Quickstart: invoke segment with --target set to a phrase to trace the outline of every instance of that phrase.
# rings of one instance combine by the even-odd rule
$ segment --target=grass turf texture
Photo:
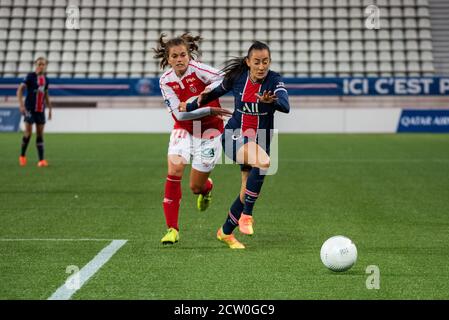
[[[81,299],[449,299],[448,243],[449,239],[449,135],[280,135],[279,170],[276,175],[267,177],[255,209],[255,236],[248,237],[235,232],[248,249],[234,252],[215,239],[216,230],[224,222],[228,208],[237,195],[240,184],[240,173],[237,165],[218,165],[212,175],[215,182],[212,206],[203,214],[196,210],[196,199],[188,188],[188,168],[184,176],[180,220],[180,242],[172,247],[163,247],[159,242],[165,231],[162,203],[165,178],[168,135],[124,134],[47,134],[45,141],[50,168],[38,168],[33,136],[28,152],[28,166],[18,167],[18,155],[21,139],[20,134],[0,134],[0,238],[97,238],[129,240],[72,298]],[[0,299],[45,299],[65,281],[67,265],[82,266],[94,257],[108,242],[0,242]],[[321,264],[319,253],[322,244],[329,236],[344,234],[356,243],[359,254],[357,264],[346,273],[333,273]],[[380,290],[366,289],[366,268],[376,264],[380,270]]]

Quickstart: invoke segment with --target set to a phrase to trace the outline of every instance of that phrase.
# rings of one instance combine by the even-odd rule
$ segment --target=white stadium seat
[[[0,41],[4,50],[0,50],[0,66],[3,71],[8,62],[8,74],[15,74],[23,71],[30,57],[38,53],[55,59],[51,74],[57,75],[114,77],[118,76],[159,75],[161,70],[151,68],[147,70],[144,62],[154,66],[152,49],[162,31],[170,37],[188,31],[202,35],[204,40],[201,46],[203,60],[215,65],[221,64],[232,54],[244,54],[253,40],[268,42],[273,52],[273,61],[280,71],[285,70],[286,74],[296,76],[364,75],[429,74],[434,73],[431,24],[428,0],[379,0],[375,1],[381,10],[381,28],[377,30],[366,30],[364,8],[375,0],[248,0],[243,2],[236,0],[188,0],[100,0],[96,1],[76,0],[80,8],[80,30],[68,30],[65,25],[67,16],[65,11],[67,4],[65,0],[18,1],[0,0]],[[119,60],[127,64],[112,67]],[[91,63],[96,62],[101,67],[94,67]],[[10,69],[14,62],[16,69]]]

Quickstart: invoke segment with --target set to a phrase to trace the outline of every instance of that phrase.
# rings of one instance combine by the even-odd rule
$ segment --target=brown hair
[[[37,58],[34,62],[36,64],[40,61],[42,60],[45,61],[46,64],[48,64],[48,60],[44,57],[41,56]]]
[[[246,63],[246,59],[250,57],[252,50],[267,50],[271,60],[271,53],[270,49],[267,44],[259,41],[254,41],[248,50],[247,55],[243,57],[236,57],[227,61],[225,67],[221,70],[225,75],[225,80],[230,80],[232,81],[244,72],[250,69],[249,68]]]
[[[168,65],[168,57],[170,48],[180,45],[185,45],[187,49],[189,55],[191,59],[195,60],[199,53],[199,44],[203,39],[199,36],[194,36],[188,32],[179,36],[166,41],[164,41],[166,34],[162,33],[159,38],[157,48],[152,48],[155,53],[154,58],[157,59],[161,59],[160,64],[160,68],[163,69]]]

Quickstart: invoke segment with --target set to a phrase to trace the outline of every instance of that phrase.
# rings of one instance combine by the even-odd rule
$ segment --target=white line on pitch
[[[335,159],[313,158],[283,158],[278,162],[309,162],[316,163],[314,162],[329,163],[335,163],[333,162],[340,163],[415,163],[436,162],[445,163],[449,162],[449,159],[438,158],[426,159],[380,159],[382,158],[374,159]]]
[[[115,239],[108,239],[88,238],[81,238],[75,239],[77,238],[69,239],[71,238],[67,239],[61,238],[63,239],[53,238],[0,238],[0,242],[4,242],[23,241],[74,241],[72,242],[79,241],[103,241],[101,242],[108,241],[112,241]]]
[[[69,300],[75,292],[79,290],[111,257],[128,241],[126,240],[113,240],[108,246],[104,248],[87,264],[76,274],[79,278],[79,284],[78,288],[71,288],[67,285],[70,281],[75,275],[70,276],[63,285],[58,288],[47,300]]]

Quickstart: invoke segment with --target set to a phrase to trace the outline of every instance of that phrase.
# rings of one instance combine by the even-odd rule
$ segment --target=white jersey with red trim
[[[184,129],[193,135],[193,120],[179,121],[173,113],[173,110],[177,110],[180,102],[185,102],[191,98],[197,96],[207,88],[213,89],[222,83],[223,77],[219,70],[205,64],[192,60],[190,60],[187,70],[182,77],[178,77],[172,67],[162,75],[159,82],[162,95],[167,106],[175,121],[174,129]],[[211,128],[219,130],[220,133],[223,132],[223,123],[222,119],[216,116],[207,116],[196,120],[201,122],[201,132]],[[220,107],[219,100],[217,99],[201,107]]]

